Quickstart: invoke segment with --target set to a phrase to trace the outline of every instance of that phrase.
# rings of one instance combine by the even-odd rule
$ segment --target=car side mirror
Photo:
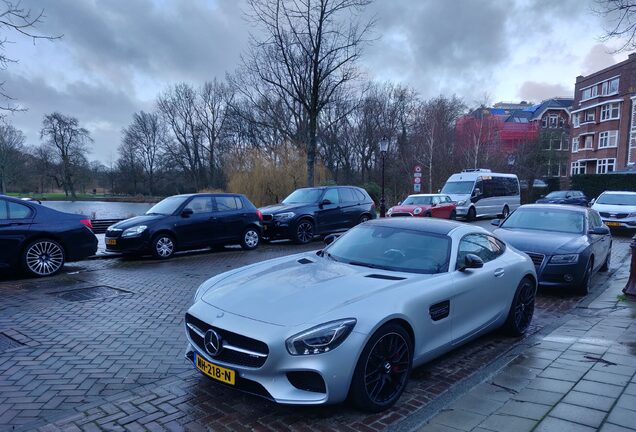
[[[601,227],[596,227],[589,230],[588,233],[594,235],[605,235],[610,234],[610,229],[606,226],[599,226]]]
[[[481,192],[479,188],[475,188],[473,192],[473,196],[477,196],[481,194]]]
[[[501,222],[501,219],[495,219],[491,220],[491,225],[499,227]]]
[[[324,239],[324,243],[327,245],[329,245],[331,244],[339,238],[339,235],[333,234],[329,234],[331,235],[327,235]]]
[[[591,199],[589,202],[590,206],[594,204],[596,200],[595,198]]]
[[[467,254],[465,257],[463,266],[459,268],[459,271],[464,271],[467,269],[475,269],[482,268],[484,264],[482,259],[478,256],[474,254]]]
[[[540,198],[545,198],[545,195],[540,195]]]
[[[399,201],[397,205],[399,206],[402,205],[402,201]]]
[[[430,206],[435,207],[437,206],[437,203],[431,203],[433,204]]]
[[[193,210],[190,208],[184,208],[181,213],[181,217],[187,218],[194,214]]]

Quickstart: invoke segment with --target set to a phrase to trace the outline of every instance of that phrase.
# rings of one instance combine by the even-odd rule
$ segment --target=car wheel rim
[[[257,246],[258,244],[258,235],[255,231],[251,230],[246,232],[244,239],[245,244],[249,247],[252,248]]]
[[[515,324],[518,331],[524,332],[531,322],[533,315],[535,303],[535,297],[534,288],[531,283],[527,282],[521,288],[515,310]]]
[[[34,244],[29,248],[26,254],[26,262],[30,271],[38,275],[49,275],[58,271],[63,264],[64,258],[62,249],[55,243],[47,241],[42,241]]]
[[[168,257],[172,254],[174,249],[174,245],[171,239],[167,237],[162,237],[157,240],[156,247],[157,254],[162,257]]]
[[[311,223],[307,222],[302,222],[298,227],[297,231],[298,237],[299,240],[304,243],[309,242],[313,237],[313,227]]]
[[[399,333],[390,333],[381,337],[375,344],[369,354],[366,365],[364,379],[365,390],[368,398],[375,403],[380,404],[385,404],[395,398],[402,390],[407,380],[410,362],[410,350],[407,342]]]
[[[368,221],[370,219],[366,216],[363,216],[362,218],[361,216],[360,223],[364,223]]]

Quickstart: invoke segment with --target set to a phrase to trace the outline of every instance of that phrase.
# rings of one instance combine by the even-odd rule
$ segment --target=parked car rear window
[[[471,254],[479,256],[484,263],[491,261],[503,254],[505,247],[503,243],[491,236],[483,234],[470,234],[463,237],[458,246],[458,255],[456,264],[456,268],[461,268],[464,264],[466,255]]]
[[[581,212],[576,211],[530,208],[520,208],[509,216],[501,226],[502,228],[515,229],[523,229],[582,234],[585,230],[585,215]]]
[[[203,196],[201,197],[196,197],[191,200],[186,206],[186,208],[191,209],[194,214],[211,213],[213,210],[213,206],[212,202],[211,197],[207,196]]]
[[[353,190],[349,188],[339,188],[340,200],[340,202],[347,203],[357,202],[358,200],[355,195]]]
[[[431,274],[444,272],[448,271],[451,240],[448,236],[413,230],[408,230],[392,227],[368,225],[363,224],[353,228],[326,249],[327,255],[337,261],[344,262],[350,264],[395,271]]]
[[[617,205],[623,205],[636,206],[636,195],[628,194],[605,194],[601,194],[596,202],[596,203],[600,204]]]
[[[27,218],[31,216],[32,210],[27,206],[17,203],[12,202],[8,202],[9,214],[9,219],[22,219]]]
[[[551,192],[548,194],[547,194],[545,198],[565,198],[568,193],[569,195],[569,192],[563,191],[554,191],[556,192]]]
[[[364,192],[359,191],[361,190],[354,189],[354,193],[355,193],[357,197],[360,202],[366,202],[368,199]]]
[[[242,203],[238,197],[232,196],[216,196],[214,198],[216,202],[217,211],[231,211],[240,209],[243,207]]]

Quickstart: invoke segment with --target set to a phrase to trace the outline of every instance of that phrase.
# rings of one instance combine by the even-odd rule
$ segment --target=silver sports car
[[[401,395],[412,369],[484,333],[502,326],[512,335],[520,336],[528,327],[533,315],[536,286],[535,268],[529,257],[509,246],[482,228],[456,222],[431,219],[396,218],[369,221],[352,229],[322,250],[270,260],[223,273],[204,282],[196,292],[193,305],[186,314],[187,357],[199,371],[217,381],[286,404],[320,404],[341,402],[348,397],[361,409],[378,412],[392,406]]]

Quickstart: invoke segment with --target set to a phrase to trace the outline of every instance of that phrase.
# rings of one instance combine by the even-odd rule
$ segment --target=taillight
[[[256,210],[257,215],[260,221],[262,222],[263,220],[263,216],[261,212],[259,211],[261,210]]]
[[[93,230],[93,226],[91,220],[89,219],[83,219],[79,221],[88,228],[92,230]]]

